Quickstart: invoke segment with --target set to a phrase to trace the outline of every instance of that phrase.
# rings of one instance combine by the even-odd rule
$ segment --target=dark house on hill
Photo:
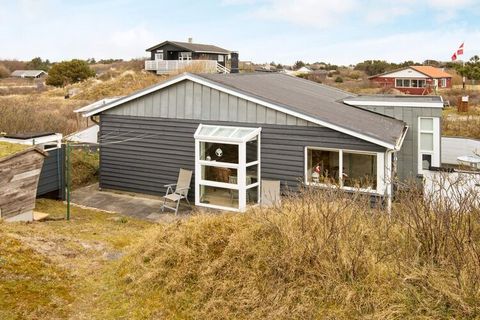
[[[154,71],[158,74],[176,72],[183,69],[193,69],[196,71],[214,73],[234,73],[238,72],[238,53],[214,45],[193,43],[190,37],[188,42],[170,41],[165,41],[147,49],[151,56],[151,60],[147,60],[145,64],[145,69],[149,71]]]

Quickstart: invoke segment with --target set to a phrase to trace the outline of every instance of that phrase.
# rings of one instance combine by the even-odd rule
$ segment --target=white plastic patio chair
[[[177,182],[176,184],[169,184],[164,186],[167,187],[166,195],[163,197],[164,201],[162,207],[162,212],[164,212],[165,208],[175,211],[175,215],[177,215],[181,199],[185,199],[188,204],[190,205],[188,198],[188,193],[190,186],[192,175],[192,171],[190,170],[180,169]],[[175,207],[167,206],[167,200],[177,203]]]

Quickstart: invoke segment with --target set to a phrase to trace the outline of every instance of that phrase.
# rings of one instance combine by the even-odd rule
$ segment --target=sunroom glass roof
[[[203,125],[201,123],[195,135],[196,138],[212,139],[212,140],[216,139],[238,141],[248,140],[256,136],[260,132],[261,128],[255,128],[235,127],[225,126]]]

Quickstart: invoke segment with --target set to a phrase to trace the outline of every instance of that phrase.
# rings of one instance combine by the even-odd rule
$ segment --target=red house
[[[407,94],[418,95],[424,95],[430,93],[435,89],[450,88],[452,87],[452,76],[441,69],[430,66],[410,66],[404,68],[369,77],[370,80],[383,87],[396,89]]]

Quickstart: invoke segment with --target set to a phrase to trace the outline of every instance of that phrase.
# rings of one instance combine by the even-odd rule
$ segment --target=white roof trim
[[[189,80],[223,92],[272,109],[325,127],[344,133],[389,149],[396,150],[397,146],[367,135],[361,134],[352,130],[335,125],[318,119],[265,101],[239,92],[225,87],[221,85],[208,81],[200,77],[195,76],[191,74],[186,73],[145,90],[117,100],[112,103],[108,104],[101,108],[83,113],[83,117],[88,117],[99,113],[140,97],[164,88],[184,80]]]
[[[199,124],[195,133],[194,134],[194,138],[201,141],[212,141],[227,142],[242,143],[247,142],[254,138],[254,137],[258,136],[261,131],[261,127],[256,128],[252,127],[227,126],[209,125]],[[201,134],[202,129],[206,127],[208,128],[219,129],[233,129],[232,133],[228,136],[217,136],[213,134],[216,130],[212,132],[212,134],[205,135]],[[239,137],[232,137],[239,130],[251,130],[243,136]]]
[[[357,100],[348,99],[343,101],[346,104],[354,106],[377,106],[394,107],[398,106],[399,107],[430,108],[443,108],[443,98],[441,102],[405,102],[379,101]]]

